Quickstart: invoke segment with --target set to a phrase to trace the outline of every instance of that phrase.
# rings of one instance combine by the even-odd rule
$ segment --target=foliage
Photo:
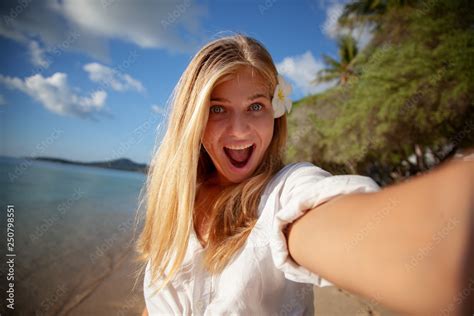
[[[289,137],[288,160],[309,160],[336,173],[350,173],[369,174],[382,185],[425,170],[447,158],[454,150],[474,145],[474,84],[474,37],[473,33],[474,17],[471,4],[467,1],[433,1],[429,5],[419,2],[408,5],[386,5],[383,10],[377,10],[378,24],[372,42],[353,60],[356,75],[349,79],[346,85],[336,87],[319,95],[306,98],[299,102],[289,120],[290,134],[296,132],[297,137]]]
[[[339,61],[329,56],[324,54],[323,57],[324,62],[327,67],[319,71],[314,83],[320,83],[338,80],[338,84],[346,84],[351,76],[355,74],[353,69],[355,57],[357,56],[358,51],[357,44],[354,38],[350,35],[343,35],[338,40],[339,53],[338,51]]]

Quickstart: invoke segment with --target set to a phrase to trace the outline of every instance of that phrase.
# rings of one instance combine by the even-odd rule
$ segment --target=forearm
[[[375,299],[386,306],[405,313],[429,313],[447,306],[462,287],[461,272],[467,246],[470,217],[474,204],[473,200],[474,184],[474,162],[462,162],[451,161],[426,174],[397,185],[391,186],[373,194],[355,194],[338,197],[312,210],[293,224],[288,237],[288,245],[292,256],[297,263],[351,291]]]

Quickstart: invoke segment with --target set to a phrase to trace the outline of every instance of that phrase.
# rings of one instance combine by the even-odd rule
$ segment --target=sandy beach
[[[121,235],[110,223],[110,218],[104,214],[104,218],[97,214],[94,218],[95,226],[90,219],[83,218],[74,220],[83,228],[80,239],[69,239],[66,246],[44,241],[40,248],[51,255],[38,255],[28,263],[18,265],[17,274],[18,283],[15,312],[22,315],[141,315],[145,305],[143,295],[143,275],[135,282],[135,272],[138,268],[131,242],[131,232]],[[315,288],[314,293],[315,315],[355,315],[366,316],[383,315],[387,316],[394,315],[381,306],[360,298],[336,287]],[[114,216],[114,225],[121,225],[130,221],[129,216]],[[105,222],[109,223],[110,228],[102,230],[100,234],[94,231],[98,227],[102,227]],[[68,234],[64,229],[58,229],[58,234]],[[62,252],[54,252],[53,248],[62,248]]]
[[[141,315],[145,305],[142,292],[143,280],[139,279],[134,290],[133,285],[135,280],[132,274],[137,267],[133,260],[133,253],[130,249],[124,257],[120,258],[109,272],[102,276],[97,276],[97,282],[86,284],[82,287],[78,287],[76,295],[57,311],[56,315]],[[364,299],[336,287],[329,287],[319,288],[315,286],[314,293],[315,315],[342,316],[350,315],[361,316],[395,316],[396,314],[373,302]]]
[[[135,260],[135,254],[125,238],[120,246],[117,242],[115,250],[103,256],[92,265],[83,262],[80,271],[75,268],[73,263],[66,264],[65,258],[76,258],[75,263],[81,265],[81,260],[76,252],[66,253],[55,261],[51,261],[38,267],[42,273],[37,274],[21,275],[29,282],[21,284],[19,292],[26,296],[18,296],[17,309],[20,315],[141,315],[145,305],[143,295],[143,277],[139,278],[136,285],[134,273],[138,266]],[[358,297],[336,287],[329,287],[319,288],[315,286],[314,293],[315,315],[343,316],[348,315],[372,316],[377,315],[391,316],[395,314],[372,302]],[[48,272],[50,275],[45,283],[45,276]],[[71,274],[67,267],[76,272]],[[34,285],[29,287],[28,283]]]
[[[134,255],[133,251],[129,250],[121,257],[116,261],[115,266],[110,269],[106,274],[98,278],[96,283],[90,284],[77,297],[75,301],[71,301],[69,306],[64,306],[60,314],[61,315],[141,315],[145,305],[143,297],[143,278],[139,279],[134,288],[135,279],[133,274],[137,267],[133,257]]]
[[[129,252],[112,273],[105,278],[78,304],[71,309],[68,315],[140,315],[144,308],[145,304],[143,299],[142,280],[137,284],[137,288],[132,290],[134,279],[130,272],[136,268],[131,257],[131,252]],[[330,316],[345,316],[349,315],[360,316],[395,316],[396,314],[373,302],[361,298],[337,287],[329,287],[319,288],[315,286],[314,293],[315,315]]]
[[[364,299],[336,287],[327,287],[321,288],[314,286],[314,297],[315,315],[344,316],[348,315],[359,316],[395,316],[398,315],[381,306],[372,301]]]
[[[143,295],[143,274],[136,281],[135,276],[138,266],[133,248],[136,200],[137,193],[144,178],[131,173],[115,172],[37,162],[29,172],[8,188],[6,197],[15,207],[15,308],[13,315],[141,315],[145,305]],[[382,308],[334,287],[315,288],[315,315],[392,315]],[[3,303],[0,314],[12,314]],[[0,282],[0,291],[6,291],[6,282]],[[1,274],[6,275],[6,264],[1,266]]]
[[[135,315],[141,315],[145,305],[143,297],[143,278],[139,279],[134,289],[133,287],[135,280],[133,274],[137,267],[133,257],[133,251],[129,248],[122,257],[118,257],[113,266],[98,275],[93,279],[78,285],[67,297],[59,298],[57,304],[47,312],[37,314],[46,315]],[[364,299],[336,287],[327,287],[321,288],[314,286],[314,295],[315,315],[330,316],[344,316],[348,315],[363,316],[395,316],[396,314],[373,302]]]

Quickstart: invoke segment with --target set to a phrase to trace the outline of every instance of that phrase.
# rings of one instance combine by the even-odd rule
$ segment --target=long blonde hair
[[[201,141],[208,118],[210,93],[217,84],[243,67],[249,67],[260,75],[267,82],[271,97],[277,83],[277,70],[269,53],[260,42],[244,35],[238,34],[214,40],[203,47],[194,57],[184,72],[173,92],[170,102],[171,112],[165,134],[151,161],[146,183],[146,211],[143,228],[135,246],[139,254],[138,260],[143,263],[142,270],[149,259],[153,283],[157,281],[158,277],[165,276],[159,290],[171,280],[183,262],[194,221],[196,190],[216,168],[202,145]],[[211,222],[208,240],[204,255],[204,265],[209,272],[218,273],[222,271],[233,256],[245,242],[257,219],[257,209],[265,186],[276,172],[283,167],[282,157],[287,134],[286,114],[275,120],[273,137],[261,163],[252,176],[240,183],[227,186],[209,209]]]

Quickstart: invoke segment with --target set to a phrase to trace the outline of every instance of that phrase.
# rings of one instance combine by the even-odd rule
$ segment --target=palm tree
[[[383,16],[387,11],[400,9],[409,6],[415,6],[418,0],[357,0],[346,5],[338,21],[341,26],[354,27],[355,24],[373,23],[378,24]]]
[[[355,57],[357,56],[358,52],[357,44],[354,38],[350,35],[343,35],[338,40],[338,44],[339,50],[338,54],[340,60],[338,61],[327,55],[323,54],[324,63],[325,63],[327,67],[319,71],[313,83],[319,84],[320,83],[332,81],[337,79],[339,84],[343,85],[347,83],[350,77],[355,74],[353,67]]]

